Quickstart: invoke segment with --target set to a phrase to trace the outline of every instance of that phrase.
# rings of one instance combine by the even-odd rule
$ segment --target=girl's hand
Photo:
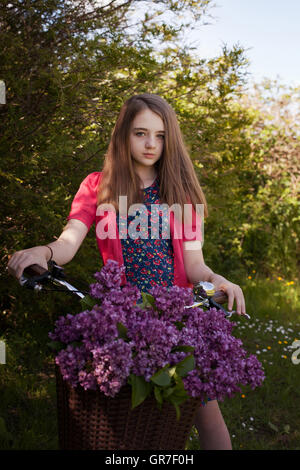
[[[214,285],[216,290],[221,290],[227,294],[228,298],[228,310],[231,311],[233,307],[235,300],[236,304],[236,313],[240,315],[246,315],[246,310],[245,301],[242,289],[238,285],[231,282],[219,275],[215,274],[212,277],[211,281]]]
[[[7,267],[9,273],[19,280],[25,268],[33,264],[37,264],[41,266],[46,269],[48,269],[47,261],[50,257],[50,250],[45,246],[39,246],[28,249],[26,249],[15,252],[10,258]]]

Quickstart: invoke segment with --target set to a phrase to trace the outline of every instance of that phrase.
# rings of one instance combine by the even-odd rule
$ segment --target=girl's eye
[[[145,133],[140,131],[141,132],[136,132],[135,135],[137,136],[141,136],[145,135]],[[164,139],[164,135],[158,135],[156,136],[160,139]]]

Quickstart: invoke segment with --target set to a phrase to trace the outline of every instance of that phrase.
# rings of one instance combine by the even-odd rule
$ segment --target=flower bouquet
[[[177,287],[154,287],[147,293],[140,292],[138,288],[128,283],[121,287],[121,280],[125,267],[110,259],[102,269],[94,275],[97,282],[90,285],[90,296],[84,300],[89,303],[89,308],[78,314],[61,317],[56,321],[54,332],[49,333],[53,346],[58,349],[55,361],[57,366],[57,383],[65,386],[64,391],[58,397],[58,401],[68,401],[70,426],[77,429],[78,440],[76,445],[82,445],[87,429],[81,432],[76,424],[74,402],[79,402],[80,412],[85,412],[85,420],[101,422],[114,444],[99,442],[99,437],[92,438],[98,442],[86,442],[83,448],[125,448],[130,449],[181,448],[175,438],[175,447],[169,442],[162,447],[154,446],[154,434],[152,430],[150,442],[146,436],[147,444],[140,443],[148,414],[158,420],[166,409],[172,416],[172,421],[164,420],[170,428],[163,433],[169,436],[171,430],[184,429],[185,435],[180,445],[183,446],[191,428],[197,407],[208,399],[223,400],[241,390],[239,385],[250,385],[253,389],[261,384],[265,377],[261,365],[255,355],[247,356],[241,341],[231,334],[234,323],[225,318],[223,313],[213,308],[205,311],[199,307],[184,309],[193,303],[193,289]],[[137,443],[133,444],[134,438],[128,431],[130,426],[138,429]],[[114,422],[114,415],[119,416],[125,413],[127,422]],[[100,404],[96,411],[91,409],[91,402],[96,397]],[[154,427],[157,434],[161,425],[155,422]],[[146,412],[139,417],[138,410],[145,408]],[[188,419],[187,427],[182,424],[186,415]],[[120,408],[122,399],[127,411]],[[152,409],[147,407],[150,402]]]

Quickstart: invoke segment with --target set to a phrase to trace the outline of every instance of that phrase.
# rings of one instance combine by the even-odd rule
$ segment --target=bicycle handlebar
[[[31,277],[36,276],[40,276],[48,272],[46,269],[41,266],[37,264],[33,264],[24,269],[24,274],[26,274]]]
[[[51,265],[51,271],[44,268],[36,264],[28,266],[24,270],[20,280],[20,285],[38,290],[42,290],[42,284],[53,281],[62,285],[72,292],[83,298],[85,295],[65,280],[65,275],[62,267],[58,266],[55,262],[51,261],[49,264]],[[226,293],[222,291],[214,291],[214,287],[212,284],[205,282],[201,282],[195,286],[194,286],[198,294],[196,294],[195,301],[192,305],[187,306],[184,308],[190,308],[198,306],[214,307],[223,311],[226,317],[230,317],[235,311],[229,312],[220,305],[226,303],[228,299]],[[246,314],[244,315],[250,320],[250,315]]]
[[[33,264],[35,265],[31,265],[24,269],[23,276],[24,274],[34,279],[35,282],[38,282],[49,279],[56,276],[52,274],[47,270],[41,266],[37,264]],[[212,297],[215,302],[219,304],[223,304],[227,302],[227,295],[222,291],[216,291],[212,296]],[[56,264],[54,268],[59,268]]]
[[[214,295],[212,296],[213,300],[217,303],[222,304],[226,303],[228,299],[226,293],[225,293],[222,291],[216,291]]]

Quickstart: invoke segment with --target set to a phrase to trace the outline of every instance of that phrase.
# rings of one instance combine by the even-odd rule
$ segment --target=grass
[[[243,290],[246,300],[247,311],[251,316],[251,321],[235,316],[234,320],[237,325],[234,330],[234,335],[241,339],[248,353],[256,354],[264,367],[266,378],[262,386],[255,390],[245,389],[238,395],[219,404],[221,410],[231,436],[233,450],[300,450],[300,364],[294,364],[291,359],[296,350],[292,346],[295,339],[300,340],[300,326],[299,287],[294,284],[289,284],[281,278],[273,280],[249,279]],[[199,449],[197,431],[193,428],[187,448],[192,449]]]
[[[300,364],[294,364],[291,359],[296,350],[292,348],[293,341],[300,338],[300,312],[299,303],[300,289],[296,283],[292,284],[280,278],[266,280],[252,277],[247,279],[243,289],[246,299],[247,311],[251,316],[251,320],[234,316],[233,321],[237,322],[233,334],[242,339],[244,346],[249,353],[257,355],[265,370],[266,378],[262,386],[255,390],[244,388],[240,394],[219,404],[231,436],[233,449],[238,450],[300,450]],[[53,359],[46,346],[49,324],[27,320],[22,328],[9,328],[2,337],[6,345],[6,364],[0,364],[0,449],[50,450],[58,449],[56,409],[56,394]],[[186,449],[200,449],[195,428],[193,428]]]
[[[31,450],[50,450],[58,448],[57,435],[56,404],[56,393],[53,361],[46,348],[42,348],[42,342],[47,336],[47,331],[35,330],[41,340],[40,344],[30,333],[11,334],[6,340],[6,364],[0,366],[0,394],[1,398],[0,409],[0,449]]]

